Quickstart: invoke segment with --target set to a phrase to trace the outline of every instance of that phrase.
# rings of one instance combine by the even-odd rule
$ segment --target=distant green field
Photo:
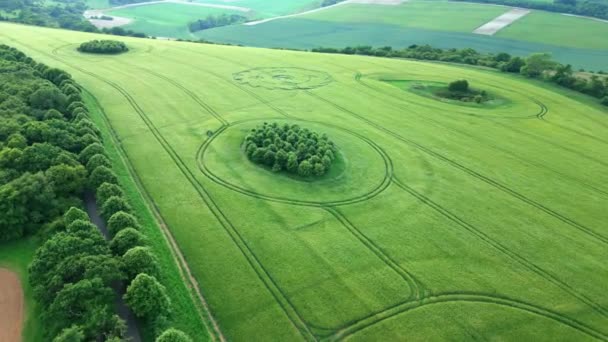
[[[85,4],[86,3],[88,8],[91,9],[102,9],[111,7],[109,0],[85,0]]]
[[[205,3],[238,6],[250,8],[255,12],[257,18],[264,18],[289,14],[312,9],[319,7],[322,0],[232,0],[228,1],[224,0],[196,0],[194,1]]]
[[[350,4],[301,16],[297,18],[323,21],[322,26],[327,22],[369,24],[382,24],[427,29],[463,32],[469,32],[505,12],[505,7],[442,1],[411,1],[398,6]]]
[[[23,342],[40,342],[44,341],[42,334],[42,323],[40,315],[41,313],[36,302],[33,297],[33,290],[29,284],[28,273],[28,267],[38,246],[38,242],[34,238],[30,238],[17,241],[0,243],[0,267],[7,268],[18,274],[24,291],[25,303],[25,316],[23,328]]]
[[[123,27],[129,29],[139,32],[144,32],[149,35],[163,37],[188,38],[193,38],[188,29],[187,24],[193,21],[204,18],[210,15],[216,15],[224,13],[231,14],[244,14],[243,12],[207,7],[186,5],[171,3],[155,4],[143,6],[131,7],[110,11],[106,14],[131,18],[135,21],[130,24]]]
[[[534,11],[506,28],[497,33],[496,37],[524,40],[534,42],[579,48],[601,49],[608,50],[608,22],[601,22],[596,20],[563,15],[563,14]]]
[[[608,50],[584,49],[530,42],[519,40],[485,36],[462,32],[452,32],[404,27],[394,25],[374,24],[342,23],[301,19],[297,17],[268,22],[263,24],[251,26],[240,25],[213,29],[198,32],[196,36],[210,41],[261,47],[277,47],[301,49],[309,49],[317,47],[340,47],[361,45],[404,47],[414,44],[429,44],[436,47],[449,48],[471,48],[485,52],[508,52],[515,55],[525,56],[537,52],[551,52],[557,61],[589,70],[608,70]]]
[[[577,341],[608,340],[606,281],[608,274],[608,172],[608,110],[587,97],[548,84],[478,68],[403,60],[235,47],[121,37],[132,50],[117,56],[80,55],[75,48],[81,42],[104,37],[99,35],[0,23],[0,42],[13,45],[44,64],[65,69],[97,98],[111,127],[150,204],[157,211],[176,242],[227,341],[436,341],[440,340]],[[263,122],[292,123],[328,135],[337,144],[341,165],[320,179],[291,178],[251,163],[243,151],[243,143],[250,130]],[[497,108],[472,107],[436,100],[390,84],[386,81],[447,82],[466,78],[474,88],[509,100]]]

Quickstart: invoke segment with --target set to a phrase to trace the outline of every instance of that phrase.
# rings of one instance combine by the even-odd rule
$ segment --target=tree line
[[[526,77],[544,80],[558,85],[599,99],[602,104],[608,106],[608,77],[604,76],[602,70],[598,74],[587,77],[578,76],[571,65],[563,65],[553,60],[550,54],[544,53],[536,53],[524,58],[508,54],[503,52],[495,54],[487,53],[482,53],[470,48],[458,49],[453,48],[449,49],[434,48],[429,45],[412,45],[403,49],[394,49],[390,46],[377,48],[369,46],[360,46],[340,48],[315,48],[310,51],[315,52],[341,54],[374,56],[394,58],[407,58],[421,60],[437,61],[482,66],[497,69],[503,72],[520,74]]]
[[[21,52],[5,45],[0,45],[0,213],[0,241],[18,239],[28,235],[36,235],[41,241],[28,270],[34,298],[41,306],[45,340],[58,342],[77,341],[122,341],[126,330],[125,322],[116,314],[114,306],[115,292],[111,286],[117,281],[124,281],[129,284],[123,298],[135,315],[148,327],[154,329],[159,341],[171,341],[172,337],[178,336],[177,341],[191,341],[186,335],[167,326],[167,319],[171,312],[171,304],[164,287],[157,279],[159,275],[158,263],[120,186],[102,143],[100,132],[89,116],[88,110],[81,98],[81,88],[66,72],[36,62]],[[82,196],[85,191],[94,191],[112,239],[107,241],[83,210]]]
[[[112,40],[94,40],[82,43],[78,48],[78,51],[83,52],[89,53],[104,54],[117,54],[125,52],[129,50],[125,43],[123,42]]]
[[[216,27],[220,27],[240,23],[247,21],[247,17],[237,14],[231,14],[229,15],[225,13],[217,16],[211,15],[208,16],[204,19],[200,19],[195,21],[188,24],[189,32],[195,32]]]
[[[594,17],[604,19],[608,19],[608,2],[595,0],[556,0],[547,2],[534,0],[451,0],[454,1],[461,1],[481,3],[486,3],[499,4],[512,7],[520,7],[548,11],[552,12],[565,13]]]

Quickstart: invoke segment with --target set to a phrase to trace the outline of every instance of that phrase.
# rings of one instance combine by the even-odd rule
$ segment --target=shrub
[[[192,339],[185,333],[179,330],[173,328],[169,328],[171,329],[168,329],[159,336],[156,340],[156,342],[192,342]]]
[[[280,125],[276,122],[271,124],[266,123],[253,129],[245,138],[245,152],[249,159],[255,163],[271,167],[274,172],[280,172],[284,170],[307,178],[312,175],[321,176],[329,170],[334,159],[336,147],[325,134],[320,135],[307,129],[302,129],[297,125]]]
[[[122,42],[113,40],[93,40],[88,42],[83,43],[78,47],[78,51],[83,52],[89,53],[104,54],[117,54],[122,53],[128,51],[126,44]]]
[[[114,236],[123,229],[131,227],[136,229],[139,228],[139,225],[136,218],[132,215],[125,212],[120,211],[112,215],[108,221],[107,224],[108,229],[111,235]]]
[[[64,215],[63,217],[65,225],[68,226],[77,220],[81,220],[85,221],[89,220],[89,217],[87,213],[80,209],[75,207],[71,207]]]
[[[152,276],[158,276],[159,267],[156,258],[149,248],[139,246],[129,249],[122,257],[123,271],[127,277],[128,280],[133,280],[139,273],[145,273]]]
[[[467,80],[456,80],[458,81],[451,82],[448,87],[449,90],[453,92],[467,92],[469,89],[469,84]]]
[[[117,177],[112,170],[104,166],[100,166],[96,168],[91,173],[89,177],[89,184],[92,190],[98,188],[101,184],[106,183],[111,183],[116,184],[118,181]]]
[[[123,229],[118,232],[112,240],[110,244],[110,248],[115,255],[120,256],[124,255],[127,251],[135,247],[142,246],[146,246],[146,240],[144,236],[139,231],[134,228],[129,227]]]
[[[117,185],[113,183],[102,183],[97,189],[96,196],[96,200],[99,205],[103,205],[110,197],[115,196],[124,197],[124,193],[122,189]]]
[[[112,196],[106,200],[102,206],[101,215],[106,221],[113,215],[118,212],[131,212],[131,207],[124,198],[117,196]]]
[[[168,314],[170,307],[170,301],[163,286],[152,276],[145,274],[139,274],[131,283],[128,287],[124,298],[127,304],[132,310],[135,315],[140,318],[153,319],[159,316]]]

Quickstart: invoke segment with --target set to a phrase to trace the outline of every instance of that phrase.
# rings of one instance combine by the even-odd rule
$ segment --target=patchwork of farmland
[[[608,340],[608,298],[606,294],[608,247],[608,186],[608,111],[585,97],[521,78],[479,69],[409,61],[123,38],[131,50],[118,56],[98,56],[78,53],[75,47],[97,35],[1,23],[0,42],[15,46],[40,62],[65,69],[99,101],[110,129],[124,150],[139,183],[170,230],[227,340],[351,340],[523,339],[521,340]],[[249,161],[242,145],[249,131],[262,123],[293,124],[329,135],[337,148],[336,168],[316,180],[296,178],[261,167]],[[506,100],[492,107],[443,101],[419,95],[411,85],[426,82],[446,84],[457,79],[467,79],[474,86]]]

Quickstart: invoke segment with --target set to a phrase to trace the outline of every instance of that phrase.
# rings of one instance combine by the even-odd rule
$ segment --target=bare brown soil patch
[[[21,335],[23,319],[24,303],[23,293],[20,280],[16,274],[6,269],[0,268],[0,342],[17,342],[21,341]]]

